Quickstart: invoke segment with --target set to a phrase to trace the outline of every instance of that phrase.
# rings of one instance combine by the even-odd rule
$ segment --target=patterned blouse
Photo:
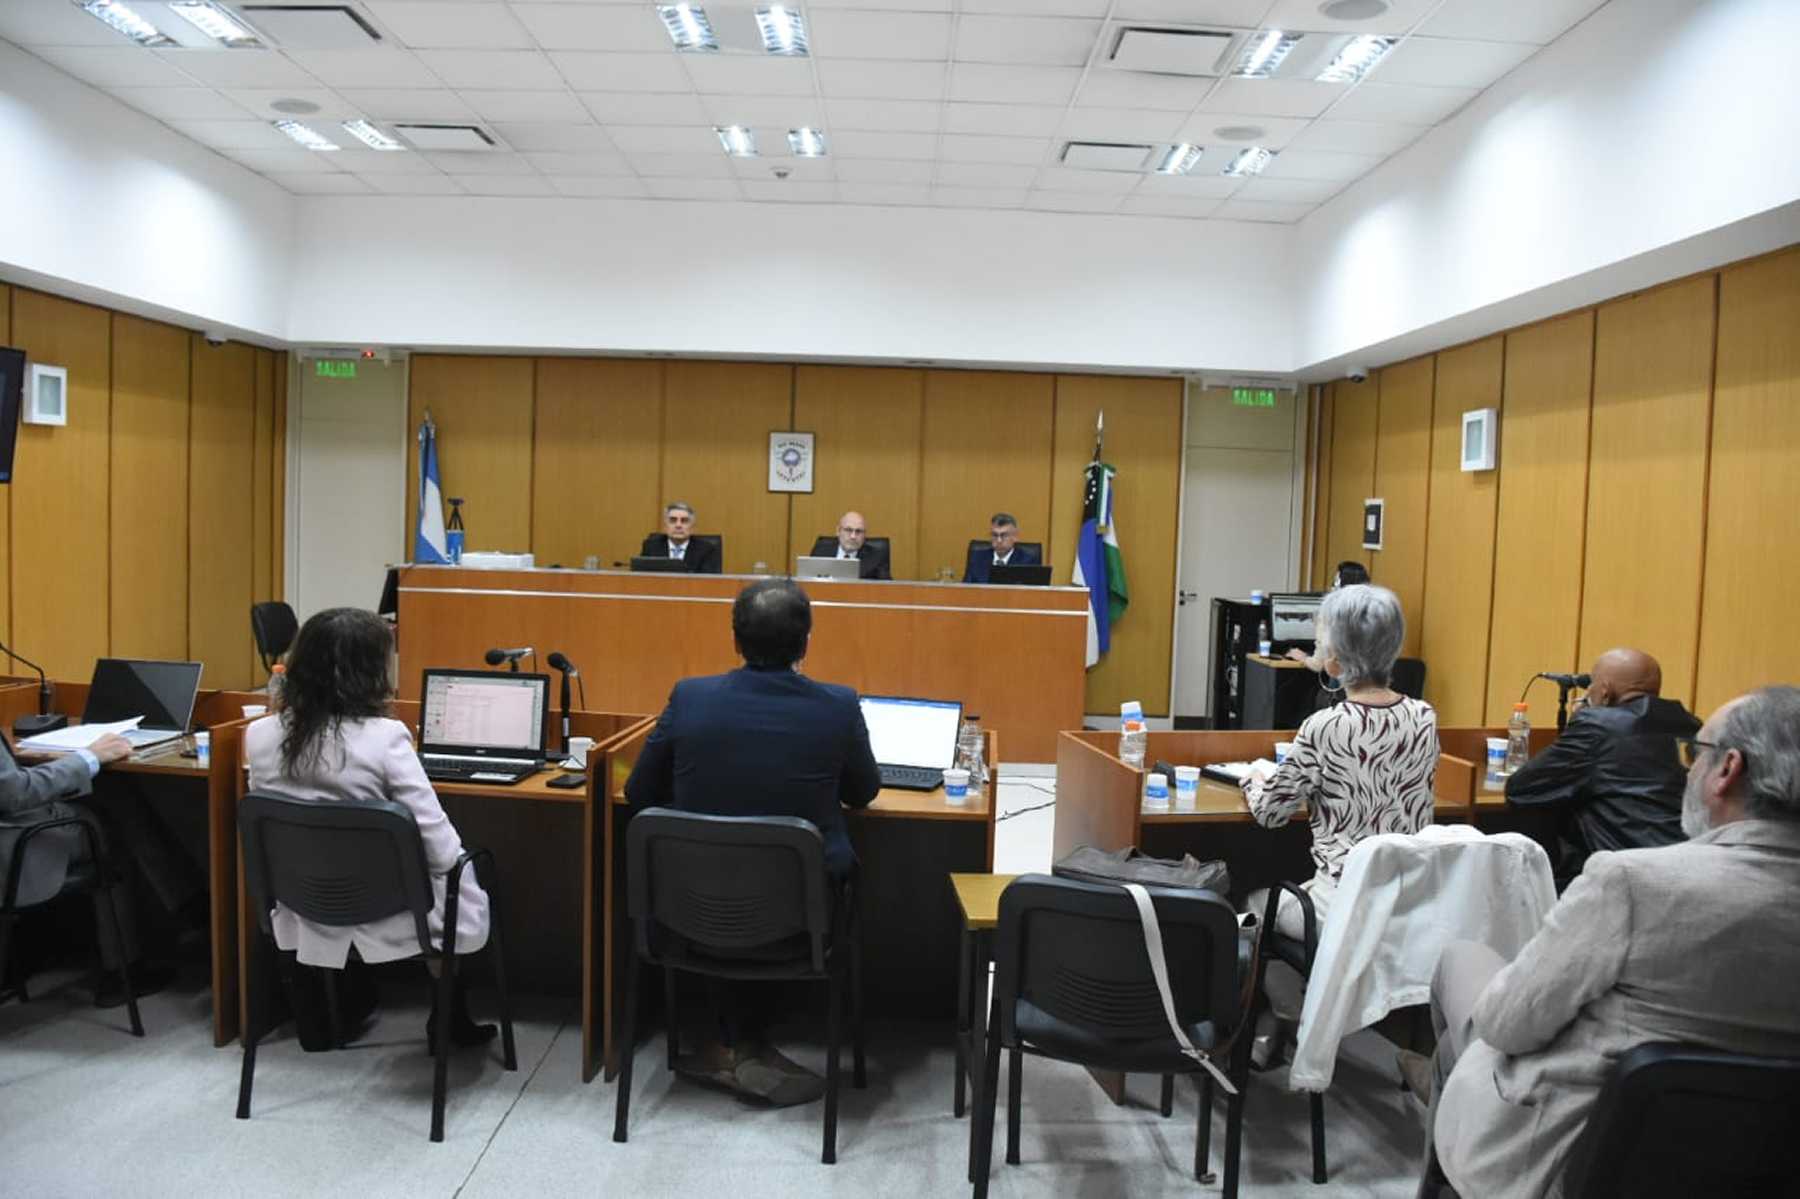
[[[1305,806],[1309,808],[1313,837],[1311,852],[1318,876],[1337,882],[1350,849],[1363,838],[1380,833],[1416,833],[1433,822],[1435,772],[1439,750],[1435,710],[1424,701],[1404,697],[1395,703],[1378,707],[1348,700],[1309,716],[1297,733],[1289,757],[1265,784],[1251,777],[1242,785],[1252,817],[1266,828],[1283,826]]]

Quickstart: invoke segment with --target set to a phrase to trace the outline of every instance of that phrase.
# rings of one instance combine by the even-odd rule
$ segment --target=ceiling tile
[[[954,6],[952,0],[809,0],[808,9],[860,9],[950,12]]]
[[[562,3],[514,3],[511,9],[543,49],[550,50],[587,50],[668,53],[671,48],[668,32],[651,4],[597,5]]]
[[[1171,141],[1184,120],[1182,114],[1164,111],[1117,109],[1075,109],[1070,111],[1061,131],[1064,138],[1100,141]]]
[[[936,134],[925,133],[864,131],[852,130],[840,131],[833,130],[833,151],[841,157],[883,159],[932,159],[937,155],[938,138]]]
[[[1108,0],[963,0],[959,11],[966,13],[1037,16],[1102,17],[1109,7]]]
[[[1446,0],[1418,30],[1427,36],[1548,44],[1602,5],[1605,0],[1510,0],[1502,6],[1489,0]]]
[[[1202,198],[1217,201],[1233,194],[1240,190],[1244,181],[1240,178],[1221,176],[1216,167],[1208,168],[1203,166],[1204,174],[1174,175],[1153,174],[1145,176],[1134,194],[1183,197],[1193,200]]]
[[[1082,192],[1033,191],[1028,198],[1026,207],[1034,210],[1092,213],[1107,213],[1116,211],[1123,198],[1121,194]]]
[[[958,21],[954,57],[960,62],[1015,64],[1079,67],[1086,63],[1099,35],[1101,24],[1098,20],[1064,18],[963,15]]]
[[[365,175],[360,177],[377,192],[392,195],[461,195],[465,192],[454,180],[443,174],[434,172],[430,174],[410,175]]]
[[[933,173],[932,162],[918,161],[839,159],[835,164],[835,173],[840,180],[862,182],[880,182],[905,184],[930,183]]]
[[[908,185],[853,183],[841,183],[837,185],[839,198],[843,203],[856,204],[920,206],[931,204],[932,188],[921,185]]]
[[[1320,0],[1278,0],[1260,22],[1263,27],[1360,34],[1400,34],[1407,31],[1435,7],[1439,0],[1388,0],[1388,8],[1378,16],[1370,19],[1336,20],[1322,14]]]
[[[449,174],[458,176],[480,174],[535,174],[535,167],[521,155],[507,152],[453,151],[437,151],[423,156],[434,165]]]
[[[1317,208],[1316,204],[1259,202],[1234,198],[1223,202],[1213,215],[1216,219],[1221,219],[1290,224],[1298,221]]]
[[[267,121],[283,119],[323,122],[332,122],[350,119],[365,114],[342,99],[332,90],[317,88],[272,89],[234,89],[222,90],[240,109],[240,119],[253,115]],[[301,100],[318,106],[314,113],[294,114],[273,108],[272,103],[283,100]]]
[[[370,194],[373,190],[370,185],[361,179],[349,174],[289,173],[267,173],[266,177],[285,190],[297,194]]]
[[[418,58],[447,85],[457,89],[512,90],[553,90],[563,87],[563,81],[547,56],[537,51],[502,50],[494,51],[448,50],[418,51]]]
[[[601,123],[642,125],[665,124],[702,124],[711,122],[701,98],[694,93],[610,93],[588,92],[581,97],[589,112]]]
[[[727,96],[721,95],[701,97],[706,116],[700,123],[708,126],[737,124],[752,127],[770,126],[785,129],[807,126],[819,127],[824,124],[823,114],[817,101],[812,97]]]
[[[1065,67],[1029,67],[958,63],[951,70],[950,99],[957,101],[988,102],[1045,105],[1066,105],[1074,94],[1082,75],[1081,69]]]
[[[950,15],[925,12],[876,12],[849,10],[823,10],[810,17],[809,39],[813,54],[847,58],[931,60],[949,58],[952,22]]]
[[[823,181],[835,179],[835,159],[830,156],[814,159],[801,159],[786,155],[771,155],[752,158],[728,158],[733,174],[742,180],[769,181],[776,169],[787,171],[790,179],[798,181]]]
[[[890,131],[936,132],[945,121],[945,107],[932,101],[867,100],[863,99],[836,99],[827,104],[827,115],[833,130],[852,129]]]
[[[1003,208],[1023,208],[1029,193],[1025,187],[1004,188],[940,186],[933,189],[933,198],[936,203],[960,207]]]
[[[549,55],[552,62],[571,87],[579,91],[693,92],[692,82],[675,55],[667,53],[655,54],[626,54],[583,52],[559,52]]]
[[[222,151],[225,156],[257,172],[266,174],[335,172],[340,169],[335,161],[337,154],[325,152],[314,152],[296,148],[291,150],[271,150],[251,149]]]
[[[376,151],[371,149],[352,149],[348,147],[334,155],[341,169],[360,176],[439,174],[437,167],[417,152]]]
[[[707,126],[609,126],[607,133],[619,150],[627,154],[693,154],[698,155],[723,153],[718,137],[712,128]]]
[[[812,203],[827,203],[838,199],[838,186],[835,182],[817,181],[772,180],[744,181],[740,185],[746,198],[761,202]]]
[[[158,118],[169,120],[240,119],[247,115],[243,108],[215,90],[208,88],[187,87],[153,88],[116,88],[111,93],[125,103]]]
[[[192,86],[196,81],[164,59],[135,46],[108,46],[104,47],[43,47],[34,49],[34,53],[69,74],[83,81],[103,87],[157,87]]]
[[[629,163],[639,174],[648,177],[664,177],[697,179],[734,177],[730,160],[715,144],[715,152],[708,154],[664,154],[644,153],[627,156]]]
[[[469,48],[475,49],[530,48],[534,43],[525,28],[515,20],[505,4],[442,0],[366,0],[367,5],[381,24],[406,46],[417,49]]]
[[[404,50],[357,49],[349,50],[290,51],[290,57],[321,81],[333,87],[368,88],[439,88],[443,83],[416,57]],[[274,85],[277,81],[258,79],[242,85],[265,88]]]
[[[814,95],[814,89],[811,65],[807,59],[770,56],[702,55],[683,55],[696,89],[703,93],[761,95]]]
[[[1274,178],[1300,178],[1348,181],[1365,174],[1382,160],[1381,156],[1367,155],[1355,155],[1293,149],[1281,152],[1264,170],[1263,176]]]
[[[827,98],[873,98],[938,100],[943,92],[946,64],[939,62],[909,62],[820,58],[815,62],[821,89]]]
[[[1190,119],[1178,129],[1176,136],[1183,141],[1208,147],[1223,146],[1234,148],[1253,144],[1277,150],[1284,147],[1310,124],[1306,119],[1262,116],[1247,118],[1229,114],[1201,113]]]
[[[633,173],[630,163],[622,156],[616,153],[549,153],[536,152],[526,154],[525,158],[542,173],[548,176],[573,176],[588,177],[625,176]]]
[[[1318,116],[1347,90],[1344,85],[1320,83],[1306,80],[1246,79],[1224,79],[1200,107],[1205,112],[1311,118]]]
[[[1014,188],[1022,190],[1028,188],[1036,176],[1038,168],[1034,165],[1019,164],[963,163],[944,162],[939,164],[936,171],[936,182],[940,185],[977,188]]]
[[[34,3],[17,2],[0,5],[0,38],[33,50],[46,46],[80,46],[123,47],[127,45],[124,38],[101,21],[87,14],[78,6],[62,0]]]
[[[706,179],[652,178],[644,181],[650,196],[663,199],[717,200],[732,200],[741,199],[738,182],[733,179],[718,180]]]
[[[1267,24],[1262,18],[1272,6],[1272,0],[1119,0],[1113,12],[1115,19],[1253,29]]]
[[[572,92],[564,91],[493,91],[463,90],[459,95],[484,119],[497,122],[526,122],[583,124],[591,121],[591,115]]]
[[[316,87],[319,81],[302,69],[273,51],[241,50],[229,51],[172,49],[153,52],[156,57],[202,83],[219,88],[247,88]],[[151,59],[142,49],[133,49],[131,53],[143,55],[147,63]]]
[[[1118,211],[1123,214],[1146,216],[1178,217],[1199,219],[1209,217],[1223,201],[1215,197],[1197,196],[1188,197],[1172,195],[1148,194],[1136,194],[1126,197]]]
[[[1320,204],[1349,185],[1343,181],[1333,180],[1289,179],[1257,177],[1246,181],[1235,197],[1262,202]]]
[[[553,196],[558,194],[549,180],[539,175],[451,175],[453,179],[470,195],[503,196]]]
[[[473,112],[454,92],[444,89],[378,89],[343,89],[338,94],[368,117],[379,119],[437,121],[466,121],[473,118]]]
[[[496,123],[491,129],[500,139],[515,150],[523,152],[613,152],[614,148],[604,129],[597,125]]]
[[[941,138],[940,157],[947,162],[1005,163],[1035,165],[1046,161],[1053,143],[1050,138],[1016,138],[979,135],[947,135]]]
[[[1422,126],[1335,120],[1320,120],[1313,123],[1290,143],[1293,148],[1351,154],[1389,155],[1410,144],[1426,131]]]
[[[1521,43],[1485,42],[1414,37],[1403,42],[1376,67],[1370,79],[1385,83],[1486,88],[1537,51],[1538,46]]]
[[[285,150],[295,148],[295,143],[269,123],[248,119],[230,120],[168,121],[169,126],[192,140],[215,149],[254,149]],[[326,137],[341,144],[350,138],[328,122],[318,122],[312,127]]]
[[[1144,176],[1131,172],[1083,170],[1057,166],[1041,169],[1037,181],[1037,187],[1056,191],[1122,194],[1133,190]]]
[[[1477,88],[1445,87],[1423,87],[1366,81],[1356,87],[1330,110],[1330,115],[1336,119],[1388,122],[1429,126],[1443,121],[1480,93]]]
[[[1211,78],[1196,78],[1112,69],[1094,69],[1082,84],[1076,103],[1080,107],[1157,109],[1189,113],[1202,101],[1216,82]]]
[[[1060,127],[1065,113],[1065,108],[1045,105],[1019,105],[976,103],[953,103],[945,107],[943,127],[947,132],[962,133],[1045,137],[1054,135]]]
[[[571,197],[619,197],[642,198],[649,194],[643,181],[635,177],[551,177],[551,183],[560,194]]]

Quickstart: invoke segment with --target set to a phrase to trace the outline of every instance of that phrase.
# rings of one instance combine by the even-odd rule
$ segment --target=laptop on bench
[[[944,771],[954,765],[962,714],[961,702],[899,697],[862,696],[860,704],[884,787],[929,791],[942,785]]]
[[[134,752],[179,739],[187,732],[195,704],[203,664],[194,662],[101,658],[96,661],[82,718],[84,724],[112,723],[141,716],[139,727],[119,734],[132,743]]]
[[[419,752],[427,777],[435,781],[514,784],[544,768],[549,675],[545,674],[471,670],[427,669],[423,675]]]

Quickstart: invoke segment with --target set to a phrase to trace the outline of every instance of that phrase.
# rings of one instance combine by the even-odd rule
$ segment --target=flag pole
[[[1100,409],[1097,413],[1096,434],[1096,443],[1093,458],[1093,462],[1100,462],[1102,458],[1104,435],[1104,410]]]

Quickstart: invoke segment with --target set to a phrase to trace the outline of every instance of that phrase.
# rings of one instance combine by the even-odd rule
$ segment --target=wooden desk
[[[1055,752],[1055,730],[1079,726],[1084,707],[1087,592],[1079,588],[870,581],[806,581],[815,621],[805,672],[867,693],[957,699],[1003,735],[1019,761],[1048,762]],[[657,712],[679,678],[724,672],[738,665],[730,630],[729,605],[751,576],[600,572],[572,570],[494,571],[410,565],[399,569],[400,696],[416,700],[423,668],[479,666],[488,647],[532,643],[542,654],[558,648],[586,670],[587,705],[603,710]],[[1007,647],[998,667],[995,647]]]

